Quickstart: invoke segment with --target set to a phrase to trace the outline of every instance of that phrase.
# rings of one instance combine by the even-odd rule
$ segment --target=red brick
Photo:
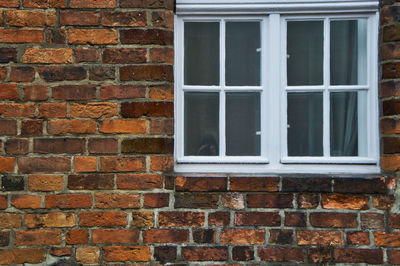
[[[14,84],[0,84],[0,100],[18,100],[19,98],[18,91],[18,87]]]
[[[383,229],[384,227],[384,216],[383,214],[375,213],[361,213],[361,228],[366,229]]]
[[[174,1],[172,0],[149,1],[145,0],[139,0],[135,1],[127,0],[120,0],[120,7],[129,8],[143,8],[168,9],[173,9],[174,7]]]
[[[25,27],[34,27],[55,26],[56,24],[56,10],[46,11],[22,10],[6,10],[6,25]]]
[[[143,211],[140,211],[136,212],[132,212],[132,216],[131,227],[139,227],[137,228],[146,227],[153,227],[154,225],[154,213],[152,212]]]
[[[143,48],[108,48],[103,50],[102,61],[103,63],[112,64],[123,64],[140,63],[144,63],[148,60],[146,58],[147,50]],[[134,86],[130,86],[130,88],[139,88]],[[117,86],[112,86],[115,88],[120,88]],[[110,87],[113,85],[105,85]]]
[[[25,86],[24,87],[24,95],[23,99],[26,101],[43,101],[48,99],[49,94],[47,85],[27,85]]]
[[[217,209],[218,207],[218,202],[219,198],[217,194],[201,193],[176,193],[175,196],[174,208],[181,208],[202,209]]]
[[[53,227],[62,228],[67,227],[71,227],[75,226],[75,214],[69,213],[57,212],[53,212],[51,213],[35,213],[27,214],[25,215],[24,224],[29,228],[40,228],[45,227],[43,228]]]
[[[150,62],[158,63],[162,63],[173,64],[174,62],[174,50],[171,48],[153,48],[151,49],[150,50]]]
[[[125,30],[120,30],[120,40],[122,44],[144,44],[165,45],[173,45],[173,32],[164,30],[156,29],[129,29]]]
[[[393,207],[395,200],[395,199],[394,195],[375,195],[377,196],[373,196],[372,200],[374,208],[376,208],[382,210],[389,210]]]
[[[97,169],[97,157],[93,156],[75,156],[74,159],[74,168],[75,172],[95,172]]]
[[[323,227],[328,228],[332,227],[341,228],[345,227],[346,228],[357,227],[358,225],[357,218],[357,214],[355,213],[340,213],[322,212],[318,212],[316,213],[310,213],[310,224],[314,227]]]
[[[0,135],[16,135],[17,133],[17,122],[16,120],[0,119]]]
[[[224,261],[228,260],[228,252],[226,247],[182,247],[182,260],[187,261]]]
[[[80,175],[69,175],[68,178],[68,189],[73,190],[110,190],[114,188],[114,175],[112,174],[104,174],[94,173],[96,174]]]
[[[35,80],[35,69],[32,67],[22,66],[24,67],[11,67],[10,76],[10,81],[17,82],[31,82]]]
[[[42,43],[44,39],[44,34],[43,30],[39,30],[17,29],[6,29],[2,28],[4,29],[0,29],[0,43]]]
[[[367,196],[361,195],[339,194],[322,194],[322,200],[321,198],[322,207],[326,209],[345,209],[360,210],[364,210],[369,208],[368,201],[369,200]]]
[[[103,133],[146,133],[146,121],[143,119],[117,119],[115,120],[104,120],[100,122],[100,124],[99,131]]]
[[[0,67],[0,81],[4,81],[6,79],[7,73],[7,68],[5,67]]]
[[[94,66],[89,69],[89,79],[95,81],[101,81],[110,80],[114,80],[116,76],[115,73],[115,67],[113,66]]]
[[[163,135],[173,135],[174,133],[174,120],[172,119],[154,119],[150,120],[150,134]]]
[[[0,210],[3,210],[7,208],[7,200],[8,202],[7,198],[7,195],[0,195]]]
[[[374,237],[374,241],[376,246],[381,247],[400,247],[400,232],[386,233],[388,232],[379,231],[377,231],[373,233]]]
[[[79,226],[95,227],[93,226],[109,227],[126,226],[127,224],[127,214],[124,212],[117,212],[113,211],[115,212],[81,212],[79,215]]]
[[[83,245],[88,243],[89,239],[89,235],[88,230],[84,229],[70,229],[66,234],[65,238],[66,244],[73,245]]]
[[[227,184],[227,180],[225,177],[219,178],[221,177],[177,177],[175,182],[176,190],[177,191],[226,191]]]
[[[70,3],[70,8],[115,8],[116,6],[116,0],[71,0]]]
[[[118,243],[125,244],[139,243],[139,230],[137,229],[129,229],[131,230],[123,229],[96,229],[92,231],[92,242],[98,244],[114,244]]]
[[[115,103],[99,102],[94,103],[76,104],[71,104],[70,107],[70,116],[74,118],[76,117],[81,118],[101,118],[118,116],[118,105]]]
[[[46,195],[45,200],[45,207],[50,209],[55,208],[65,209],[84,208],[90,208],[92,205],[92,198],[90,194],[58,194],[54,195]]]
[[[324,245],[343,246],[344,244],[343,232],[339,231],[317,231],[319,230],[311,231],[304,230],[300,231],[297,231],[296,236],[298,245]]]
[[[29,140],[27,139],[8,139],[5,143],[4,145],[4,149],[6,154],[11,154],[18,155],[27,154],[29,151]]]
[[[105,26],[110,26],[114,27],[119,26],[142,27],[146,26],[147,24],[147,19],[146,12],[142,11],[103,11],[102,14],[102,25]]]
[[[20,5],[20,1],[18,0],[0,0],[0,7],[9,7],[7,8],[15,7],[19,7]]]
[[[15,158],[11,157],[0,157],[0,173],[3,172],[14,172],[15,164]]]
[[[273,177],[231,177],[230,180],[230,190],[235,191],[265,191],[269,192],[278,191],[278,188],[279,178]]]
[[[47,130],[49,134],[59,135],[70,134],[86,134],[95,133],[96,131],[96,122],[92,121],[84,120],[51,120],[53,121],[49,121],[47,126]]]
[[[46,30],[46,42],[49,44],[65,44],[66,42],[66,30],[63,28],[50,28]]]
[[[118,262],[123,261],[129,261],[133,262],[142,261],[150,261],[151,259],[150,247],[146,246],[105,246],[107,247],[103,247],[103,260],[108,261],[114,261]]]
[[[30,263],[35,264],[40,263],[45,260],[46,251],[45,249],[33,248],[23,248],[19,249],[12,249],[0,250],[0,264],[15,264]],[[0,0],[0,5],[2,1],[11,1],[9,0]]]
[[[171,156],[151,156],[150,159],[150,170],[153,171],[165,171],[163,172],[171,171],[173,170],[174,162],[174,158]]]
[[[262,247],[258,249],[258,254],[260,258],[262,261],[275,262],[303,262],[304,260],[304,250],[300,248],[278,247]]]
[[[33,104],[0,104],[0,116],[7,117],[26,117],[24,118],[30,117],[34,117],[35,115],[35,105]]]
[[[168,81],[173,82],[173,67],[169,65],[135,65],[133,66],[124,66],[120,67],[120,77],[121,81],[142,81],[140,80],[147,81]]]
[[[50,249],[50,254],[57,257],[69,256],[73,254],[73,250],[72,248],[64,247],[60,248],[56,247],[54,247]]]
[[[43,134],[43,120],[26,120],[21,122],[21,135],[24,136],[40,135]]]
[[[281,218],[278,212],[236,212],[235,215],[234,222],[236,226],[279,226],[281,223]]]
[[[98,154],[109,154],[118,153],[118,141],[117,139],[105,138],[92,138],[94,139],[89,139],[88,145],[88,149],[89,153]]]
[[[293,206],[293,195],[291,194],[248,194],[247,197],[247,204],[249,208],[292,208]]]
[[[95,85],[62,85],[54,88],[53,89],[53,98],[57,100],[88,100],[95,99],[96,97],[96,89]]]
[[[208,223],[209,225],[220,226],[226,226],[230,224],[230,216],[229,212],[212,212],[214,213],[209,213],[208,218]]]
[[[118,42],[117,31],[113,29],[70,29],[68,30],[69,40],[69,44],[89,44],[93,45],[102,44],[117,44]]]
[[[174,16],[173,12],[167,11],[155,11],[153,12],[152,13],[152,18],[151,18],[153,26],[156,27],[161,27],[171,29],[173,29],[174,21]]]
[[[66,117],[67,113],[67,104],[65,103],[42,103],[44,104],[40,104],[38,108],[39,113],[38,117],[41,118],[62,118]]]
[[[265,242],[265,230],[263,229],[223,229],[220,234],[220,243],[225,244],[235,244],[239,245],[258,244],[264,244]]]
[[[92,26],[99,25],[99,15],[97,12],[87,11],[61,11],[60,14],[60,24],[63,25],[85,26]]]
[[[142,138],[125,139],[121,141],[121,152],[130,154],[134,153],[149,154],[172,154],[173,150],[174,140],[171,138],[162,138],[148,137]]]
[[[41,196],[33,195],[12,195],[11,201],[11,205],[19,209],[36,209],[41,208]]]
[[[123,193],[96,193],[95,196],[96,207],[99,208],[123,208],[121,209],[130,208],[139,208],[140,206],[140,198],[139,194]]]
[[[150,86],[149,89],[149,96],[151,99],[160,100],[168,100],[173,101],[174,99],[174,89],[172,85],[165,85],[163,86]]]
[[[388,26],[383,29],[383,41],[385,42],[396,41],[400,40],[400,28],[398,24],[393,24]]]
[[[169,205],[169,194],[167,193],[146,193],[148,194],[144,194],[144,200],[143,207],[148,208],[157,208],[168,207]]]
[[[121,104],[121,115],[124,117],[139,117],[143,116],[156,117],[173,117],[173,103],[169,102],[126,102]]]
[[[75,49],[75,63],[88,62],[97,62],[99,59],[99,55],[97,50],[95,49]]]
[[[350,245],[370,245],[369,232],[348,232],[346,233],[347,243]]]
[[[194,242],[197,243],[215,243],[216,241],[216,231],[213,229],[194,229],[192,232]]]
[[[400,170],[400,156],[398,155],[393,155],[391,156],[381,156],[381,167],[382,171],[389,172],[395,172]]]
[[[120,174],[117,178],[117,187],[120,189],[141,190],[154,189],[162,188],[163,184],[162,175],[154,174]]]
[[[284,221],[285,226],[301,227],[305,227],[307,223],[306,221],[307,221],[306,215],[305,213],[297,212],[285,212],[284,216],[285,218],[285,223]]]
[[[389,219],[389,225],[391,228],[400,229],[400,214],[390,214]]]
[[[189,232],[188,230],[176,229],[151,229],[143,231],[143,242],[147,244],[160,243],[188,243],[189,241]]]
[[[387,250],[388,263],[389,262],[391,264],[400,264],[400,250]]]
[[[61,238],[61,230],[43,230],[31,231],[25,230],[27,231],[16,231],[15,234],[15,245],[19,246],[40,245],[57,245],[61,244],[62,239]]]
[[[21,214],[7,213],[3,212],[1,213],[0,214],[0,229],[11,229],[20,228],[22,224],[22,216]]]
[[[144,171],[146,167],[145,157],[135,157],[113,156],[109,156],[107,157],[101,157],[100,160],[100,169],[101,171],[112,172],[125,172]]]
[[[138,85],[126,85],[122,86],[112,85],[102,85],[100,89],[100,98],[103,99],[125,99],[140,98],[144,98],[146,95],[146,89],[144,86]]]
[[[285,245],[294,243],[293,242],[293,231],[291,230],[272,229],[271,229],[269,231],[269,243],[274,244]]]
[[[76,153],[81,153],[85,152],[85,139],[71,138],[45,138],[41,139],[35,139],[33,143],[33,153],[52,154]]]
[[[249,261],[254,260],[254,249],[253,247],[243,246],[234,246],[232,250],[232,256],[233,260],[238,261]]]
[[[358,263],[379,264],[383,264],[383,251],[380,249],[363,249],[347,248],[344,248],[340,249],[335,249],[334,252],[335,262],[348,263]]]
[[[51,64],[61,64],[72,63],[73,55],[73,50],[68,48],[27,48],[22,58],[22,63],[28,63]]]
[[[192,212],[160,212],[159,215],[159,226],[162,227],[173,227],[194,226],[198,227],[204,225],[204,220],[205,218],[204,213]]]
[[[66,6],[66,0],[23,0],[23,6],[26,8],[65,8]]]

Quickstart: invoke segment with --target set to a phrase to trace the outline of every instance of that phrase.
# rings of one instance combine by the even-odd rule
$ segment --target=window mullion
[[[324,21],[324,58],[323,69],[324,67],[323,74],[324,85],[323,106],[323,157],[330,157],[330,95],[329,91],[330,77],[330,22],[327,17]]]
[[[226,112],[225,81],[225,25],[226,22],[223,18],[220,23],[220,85],[221,89],[220,94],[220,111],[219,115],[220,127],[220,131],[219,129],[220,134],[219,139],[220,137],[220,156],[226,156]]]

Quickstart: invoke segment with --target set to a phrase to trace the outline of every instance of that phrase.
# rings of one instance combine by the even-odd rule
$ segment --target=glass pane
[[[367,110],[366,108],[367,102],[366,92],[359,91],[361,92],[334,92],[330,94],[330,140],[331,156],[367,156],[367,114],[366,116]]]
[[[184,73],[184,84],[189,85],[219,85],[219,22],[185,22],[184,31]]]
[[[323,156],[323,95],[321,91],[316,93],[288,93],[288,126],[288,156]]]
[[[184,125],[185,147],[184,154],[187,155],[215,156],[219,155],[219,93],[193,92],[185,92],[185,111]]]
[[[366,85],[367,81],[367,19],[360,19],[358,20],[331,21],[331,28],[330,32],[331,36],[330,53],[331,63],[330,61],[331,73],[331,85]]]
[[[289,86],[312,85],[323,85],[323,21],[289,21],[287,24],[287,80]]]
[[[260,85],[260,56],[261,52],[260,29],[260,22],[226,22],[226,85],[231,86],[256,86]]]
[[[241,156],[260,155],[260,139],[261,135],[260,128],[260,93],[246,93],[226,93],[226,155],[236,156],[243,155]]]

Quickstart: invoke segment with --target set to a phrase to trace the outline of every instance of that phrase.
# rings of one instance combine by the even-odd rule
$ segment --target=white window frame
[[[283,173],[314,173],[335,174],[380,173],[379,159],[378,102],[378,15],[376,1],[367,1],[316,0],[308,2],[289,0],[285,3],[265,0],[254,0],[244,8],[245,1],[233,0],[178,0],[175,20],[175,172],[254,173],[272,174]],[[324,20],[324,85],[318,88],[324,91],[324,157],[287,157],[287,151],[286,94],[288,90],[302,91],[300,87],[286,87],[286,22],[290,20],[317,20]],[[184,92],[196,90],[205,91],[260,91],[261,105],[261,156],[184,156]],[[329,142],[329,108],[328,87],[332,90],[341,91],[367,90],[368,157],[329,157],[325,150]],[[329,43],[329,22],[330,18],[339,19],[347,19],[366,18],[368,33],[367,45],[368,65],[367,63],[368,79],[366,86],[328,86],[329,77]],[[261,67],[262,73],[260,87],[224,87],[225,79],[225,21],[261,21]],[[183,85],[184,62],[183,57],[184,21],[221,21],[220,26],[220,86],[189,86]],[[225,93],[220,93],[220,146],[221,154],[225,153]],[[318,89],[316,85],[311,89]]]

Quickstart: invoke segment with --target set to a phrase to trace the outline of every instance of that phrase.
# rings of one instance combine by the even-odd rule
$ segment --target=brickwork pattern
[[[173,38],[173,0],[0,0],[0,264],[42,263],[48,265],[62,261],[67,264],[208,265],[306,264],[331,263],[400,264],[400,215],[396,173],[400,168],[399,82],[400,78],[400,4],[393,0],[382,1],[380,57],[382,73],[380,88],[383,176],[334,177],[330,176],[243,176],[225,175],[203,176],[176,176],[173,172],[173,96],[173,65],[174,61]]]

